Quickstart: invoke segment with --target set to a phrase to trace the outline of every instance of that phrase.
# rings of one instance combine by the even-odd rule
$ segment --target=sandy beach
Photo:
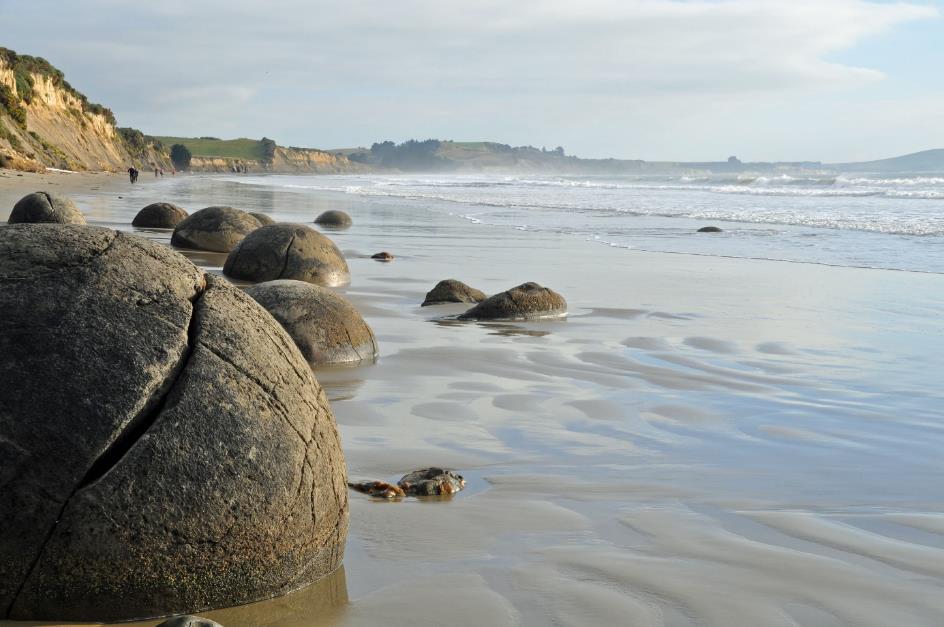
[[[132,229],[130,221],[140,207],[160,199],[194,210],[213,204],[269,213],[275,220],[310,223],[322,210],[343,209],[355,219],[352,229],[328,234],[346,254],[353,281],[339,291],[353,302],[376,333],[381,355],[375,364],[316,371],[338,421],[351,479],[394,479],[415,468],[437,465],[458,469],[468,480],[468,489],[449,499],[387,502],[351,493],[351,526],[343,570],[295,594],[250,605],[201,613],[229,627],[340,625],[569,625],[831,627],[938,626],[944,613],[944,508],[940,499],[942,419],[940,312],[944,306],[944,276],[936,274],[627,250],[571,236],[476,224],[419,202],[267,188],[220,176],[142,177],[133,187],[122,174],[40,174],[0,173],[0,220],[20,196],[42,188],[70,195],[92,223],[169,243],[170,231]],[[420,308],[425,292],[445,278],[456,278],[491,294],[533,280],[566,296],[570,308],[566,319],[505,323],[456,322],[461,305]],[[191,261],[218,275],[226,255],[187,252]],[[369,256],[384,249],[397,257],[392,263],[376,263]]]

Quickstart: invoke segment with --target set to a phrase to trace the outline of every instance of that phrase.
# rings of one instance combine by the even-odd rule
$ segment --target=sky
[[[376,141],[436,138],[565,148],[569,155],[655,160],[722,160],[733,154],[744,160],[862,161],[944,146],[944,0],[882,1],[846,0],[353,0],[342,2],[322,0],[161,0],[129,3],[125,0],[0,0],[0,46],[45,58],[61,69],[74,87],[113,110],[121,124],[159,135],[273,138],[282,145],[328,148],[367,146]]]

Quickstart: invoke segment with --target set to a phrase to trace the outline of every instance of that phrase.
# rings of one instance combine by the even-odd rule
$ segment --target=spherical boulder
[[[432,290],[427,293],[424,301],[421,306],[425,306],[449,303],[478,303],[488,298],[484,293],[457,280],[453,279],[448,279],[439,282]]]
[[[706,226],[698,229],[697,232],[700,233],[716,233],[723,232],[721,228],[714,226]]]
[[[528,282],[504,292],[491,296],[458,317],[461,320],[517,320],[559,317],[566,315],[567,307],[565,299],[559,294],[534,282]]]
[[[132,222],[132,226],[143,228],[160,228],[164,229],[177,227],[175,226],[188,217],[187,211],[178,206],[171,203],[159,202],[148,205],[139,211]]]
[[[276,222],[272,217],[267,214],[259,212],[249,212],[249,214],[257,219],[262,226],[273,224]]]
[[[276,280],[262,283],[246,288],[246,292],[269,312],[285,329],[295,342],[310,365],[314,367],[332,364],[354,363],[374,359],[378,351],[376,339],[373,332],[353,305],[341,296],[326,288],[295,280]]]
[[[0,606],[4,618],[19,620],[115,621],[241,604],[295,590],[333,571],[341,561],[348,522],[345,466],[335,423],[325,396],[291,338],[260,305],[225,280],[205,274],[174,250],[136,236],[97,227],[29,224],[0,229],[0,425]]]
[[[84,216],[81,212],[69,198],[55,194],[40,191],[26,195],[15,204],[8,219],[8,224],[25,223],[51,223],[84,225],[86,221]]]
[[[229,252],[247,235],[261,226],[260,222],[254,217],[243,211],[228,206],[212,206],[197,211],[176,225],[170,242],[174,247],[189,248],[217,252]]]
[[[223,269],[224,275],[237,279],[257,282],[281,279],[294,279],[330,287],[344,285],[350,281],[349,269],[342,253],[330,239],[304,224],[279,223],[258,228],[244,239],[230,252]]]
[[[349,228],[352,224],[352,219],[347,213],[339,210],[331,210],[323,212],[313,221],[321,226],[338,229]]]

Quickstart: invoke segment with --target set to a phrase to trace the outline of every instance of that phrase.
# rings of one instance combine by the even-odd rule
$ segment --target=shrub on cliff
[[[177,170],[188,170],[190,167],[192,155],[189,149],[180,143],[172,145],[170,155],[172,162]]]
[[[26,126],[26,110],[17,96],[7,85],[0,83],[0,108],[4,109],[17,124],[25,129]]]

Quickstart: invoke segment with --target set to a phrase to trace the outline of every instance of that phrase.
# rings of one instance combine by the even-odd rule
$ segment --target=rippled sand
[[[602,625],[730,627],[936,626],[944,622],[944,510],[940,456],[944,439],[942,392],[944,276],[627,251],[580,240],[470,224],[436,205],[268,189],[188,177],[124,190],[75,190],[92,223],[127,229],[135,211],[149,202],[168,199],[192,210],[215,203],[271,212],[276,219],[308,222],[328,207],[351,212],[355,226],[331,235],[349,258],[353,284],[341,291],[357,305],[377,334],[381,355],[376,365],[317,372],[333,402],[352,479],[389,479],[421,466],[454,466],[469,479],[468,489],[450,500],[383,502],[352,493],[351,528],[344,571],[296,594],[248,606],[202,613],[227,625]],[[444,278],[457,278],[492,294],[531,279],[561,292],[570,302],[569,318],[523,323],[462,323],[442,317],[461,313],[463,306],[419,307],[427,290]],[[218,273],[224,256],[204,253],[190,258]],[[368,256],[383,249],[397,255],[392,264],[375,263]],[[142,233],[167,243],[169,232]]]

